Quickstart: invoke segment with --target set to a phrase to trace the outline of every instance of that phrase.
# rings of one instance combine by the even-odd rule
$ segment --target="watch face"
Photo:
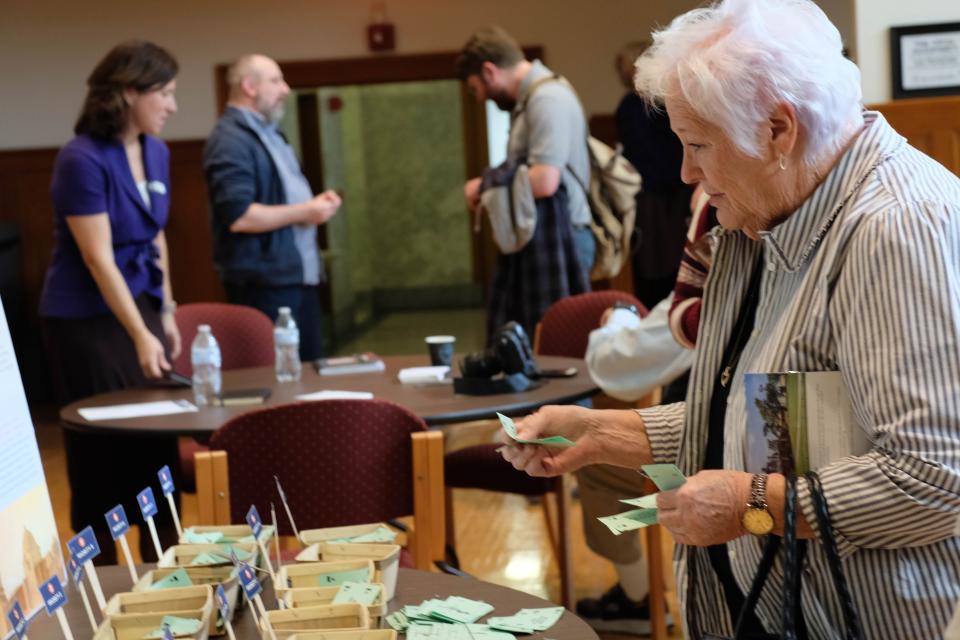
[[[749,507],[744,513],[742,519],[743,526],[746,531],[754,535],[767,535],[773,530],[774,522],[769,510],[753,507]]]

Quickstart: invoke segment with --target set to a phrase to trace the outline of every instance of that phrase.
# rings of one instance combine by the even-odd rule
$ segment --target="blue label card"
[[[47,613],[51,616],[66,603],[67,599],[58,577],[54,575],[47,581],[40,585],[39,590],[43,599]]]
[[[81,564],[93,559],[100,555],[100,545],[97,544],[97,537],[93,532],[93,527],[88,527],[71,538],[67,543],[67,547],[70,551],[70,554]]]
[[[152,489],[153,488],[147,487],[137,495],[137,500],[144,520],[152,517],[157,514],[158,510]]]
[[[164,465],[158,472],[158,476],[162,490],[164,496],[169,495],[174,492],[175,487],[172,475],[168,465]]]
[[[83,564],[91,560],[100,554],[100,549],[95,535],[91,527],[88,526],[69,540],[67,544],[70,552],[79,564]]]
[[[262,530],[262,520],[254,504],[252,505],[246,516],[246,522],[251,527],[254,538],[258,539]]]
[[[70,574],[75,585],[78,587],[83,583],[84,573],[83,565],[75,560],[76,559],[71,556],[69,560],[69,568]]]
[[[232,563],[238,570],[240,566],[240,562],[236,553],[232,546],[228,547],[230,559]]]
[[[117,540],[120,536],[125,535],[128,531],[130,526],[126,516],[125,511],[122,505],[117,505],[105,514],[105,518],[107,522],[109,530],[114,540]]]
[[[27,622],[19,602],[15,600],[11,608],[7,613],[7,618],[12,629],[18,639],[26,636]]]
[[[216,589],[215,594],[216,602],[222,619],[226,622],[230,620],[230,612],[231,614],[230,604],[228,600],[227,595],[222,583],[219,583]]]
[[[247,596],[251,600],[262,591],[262,587],[256,575],[255,570],[245,563],[241,563],[239,570],[239,577],[244,590]]]
[[[163,640],[175,640],[173,633],[169,624],[165,624],[163,627]]]

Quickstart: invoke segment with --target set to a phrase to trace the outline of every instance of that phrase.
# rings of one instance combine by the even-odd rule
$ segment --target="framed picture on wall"
[[[960,22],[951,23],[890,27],[893,99],[930,96],[960,95]]]

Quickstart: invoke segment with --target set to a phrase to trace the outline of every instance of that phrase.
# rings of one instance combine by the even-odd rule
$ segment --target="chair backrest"
[[[274,361],[273,324],[265,314],[252,307],[222,303],[193,303],[179,306],[176,311],[175,318],[181,334],[182,344],[181,352],[172,364],[175,371],[189,377],[192,373],[190,347],[200,324],[209,324],[213,334],[220,346],[223,370],[273,365]]]
[[[226,450],[228,457],[231,522],[242,522],[251,505],[256,504],[261,514],[268,513],[271,501],[282,516],[274,475],[280,480],[299,529],[305,529],[383,521],[414,513],[412,445],[410,434],[428,429],[423,420],[403,407],[383,400],[326,400],[273,406],[243,414],[232,419],[215,432],[210,441],[211,450]],[[279,517],[281,534],[292,534],[285,517]]]
[[[534,346],[536,354],[576,358],[583,358],[586,353],[590,332],[599,327],[601,318],[604,311],[618,301],[636,305],[642,316],[647,315],[647,310],[641,302],[629,293],[613,290],[605,290],[580,294],[560,299],[549,307],[544,314],[539,324]]]

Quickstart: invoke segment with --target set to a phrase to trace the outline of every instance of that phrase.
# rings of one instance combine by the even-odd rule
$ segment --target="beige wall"
[[[885,102],[892,99],[889,30],[890,26],[899,26],[960,21],[960,4],[954,0],[911,0],[907,2],[900,0],[854,0],[857,49],[857,61],[861,69],[863,80],[864,100],[866,104]]]
[[[0,76],[3,80],[0,149],[57,146],[67,140],[84,91],[84,79],[101,56],[115,43],[129,37],[146,37],[172,49],[182,65],[177,87],[180,112],[170,121],[163,135],[170,140],[205,137],[216,119],[212,67],[245,52],[256,49],[280,59],[317,59],[367,55],[364,35],[371,3],[363,0],[282,0],[275,2],[252,1],[168,0],[161,2],[42,0],[23,2],[4,0],[0,25]],[[543,44],[550,65],[570,78],[579,90],[588,112],[611,113],[621,93],[611,62],[622,43],[646,35],[655,22],[667,23],[675,14],[697,5],[691,0],[483,0],[388,0],[387,16],[397,27],[397,53],[457,50],[475,27],[495,22],[510,30],[524,44]]]

